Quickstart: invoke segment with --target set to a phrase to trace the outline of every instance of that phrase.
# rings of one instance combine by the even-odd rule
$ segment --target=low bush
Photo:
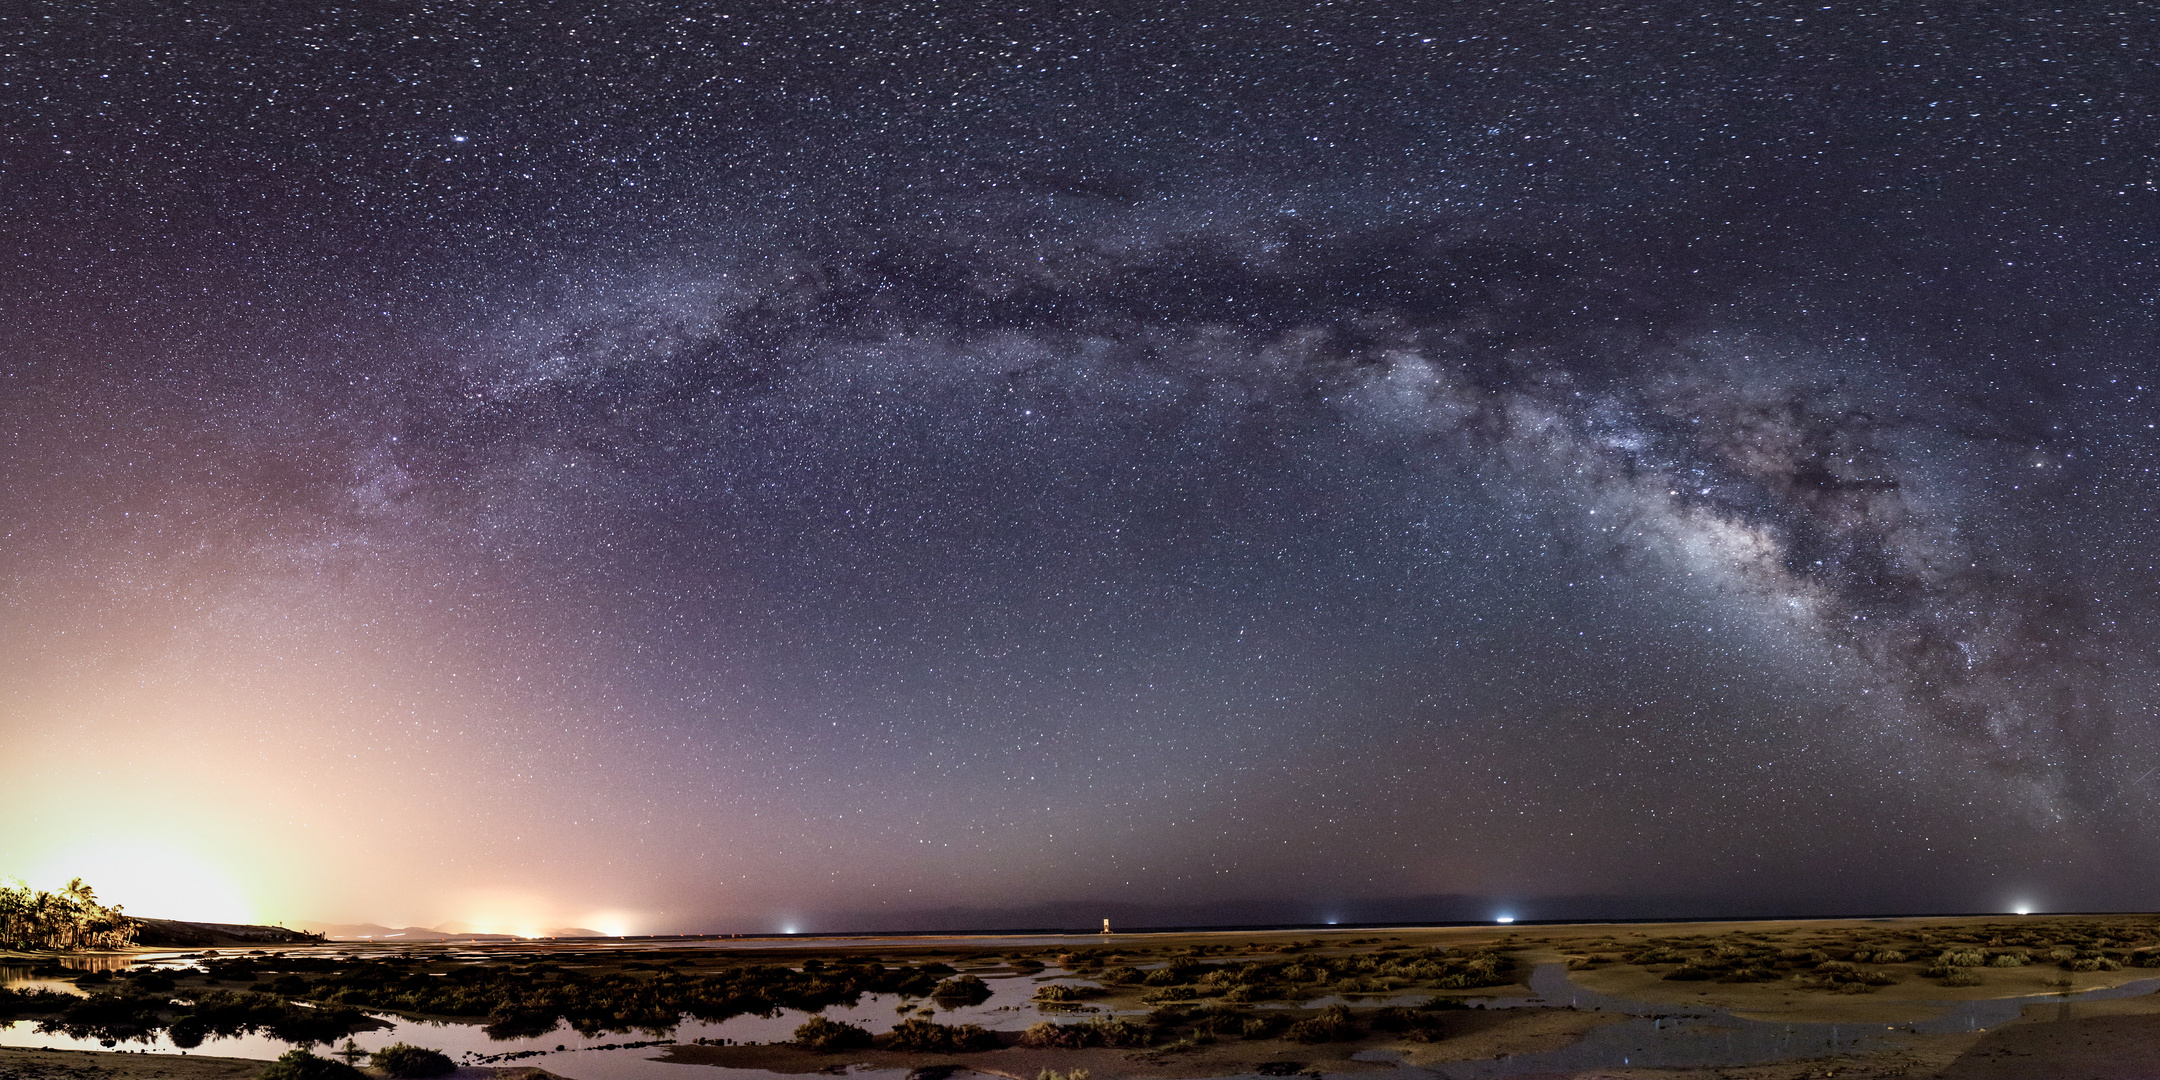
[[[1967,987],[1981,985],[1982,979],[1977,973],[1963,969],[1952,969],[1941,980],[1942,985],[1948,987]]]
[[[1379,1010],[1373,1015],[1372,1028],[1377,1031],[1400,1034],[1415,1041],[1436,1042],[1443,1038],[1441,1028],[1444,1022],[1442,1018],[1431,1012],[1394,1007],[1387,1007]]]
[[[950,1002],[967,1005],[979,1004],[991,998],[992,992],[984,981],[974,975],[961,975],[941,982],[932,989],[930,996],[941,1004]]]
[[[942,1025],[926,1019],[912,1018],[894,1027],[886,1037],[886,1048],[899,1051],[932,1053],[967,1052],[993,1049],[998,1046],[997,1035],[975,1024],[955,1026]]]
[[[866,1029],[814,1015],[794,1030],[793,1040],[796,1045],[813,1052],[826,1053],[869,1048],[873,1043],[873,1037]]]
[[[258,1080],[366,1080],[364,1073],[350,1065],[316,1056],[304,1049],[295,1049],[287,1052],[271,1063],[258,1076]]]
[[[1747,965],[1734,968],[1720,975],[1718,981],[1728,983],[1766,982],[1779,980],[1783,977],[1776,969],[1767,966]]]
[[[1347,1006],[1333,1005],[1322,1010],[1318,1015],[1291,1024],[1283,1036],[1289,1040],[1304,1043],[1313,1043],[1346,1041],[1357,1038],[1360,1033]]]
[[[1019,1046],[1042,1049],[1077,1049],[1093,1047],[1131,1048],[1149,1046],[1155,1038],[1151,1028],[1128,1020],[1115,1018],[1097,1018],[1079,1024],[1063,1025],[1050,1022],[1040,1022],[1026,1029],[1019,1038]]]
[[[1289,1018],[1280,1012],[1265,1012],[1245,1019],[1240,1026],[1240,1035],[1247,1039],[1261,1039],[1273,1037],[1283,1031],[1289,1024]]]
[[[432,1049],[397,1043],[369,1055],[369,1064],[388,1076],[402,1080],[442,1076],[455,1071],[456,1065],[445,1053]]]

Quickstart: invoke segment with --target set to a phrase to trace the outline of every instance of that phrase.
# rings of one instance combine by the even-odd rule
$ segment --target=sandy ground
[[[0,1047],[0,1080],[253,1080],[269,1062],[260,1060],[191,1055],[153,1054]],[[462,1067],[442,1080],[563,1080],[551,1073],[533,1067],[503,1068]]]
[[[1022,1080],[1033,1080],[1042,1069],[1086,1068],[1095,1080],[1169,1080],[1249,1074],[1266,1064],[1291,1074],[1308,1068],[1327,1073],[1387,1072],[1399,1067],[1392,1061],[1354,1060],[1352,1055],[1377,1051],[1392,1053],[1409,1066],[1538,1053],[1565,1047],[1593,1027],[1618,1021],[1615,1015],[1552,1009],[1446,1013],[1443,1041],[1428,1044],[1372,1035],[1354,1042],[1306,1045],[1277,1040],[1226,1040],[1187,1051],[1167,1053],[1157,1049],[1031,1049],[1014,1047],[964,1054],[942,1055],[865,1051],[818,1054],[783,1045],[671,1047],[659,1060],[677,1063],[764,1069],[784,1073],[814,1073],[854,1064],[911,1069],[937,1064],[954,1064],[973,1072]]]

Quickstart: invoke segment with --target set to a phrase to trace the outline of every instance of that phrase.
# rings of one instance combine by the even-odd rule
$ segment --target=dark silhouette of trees
[[[99,902],[93,889],[78,876],[57,892],[31,889],[21,882],[0,883],[0,946],[27,951],[112,950],[134,945],[138,931],[136,922],[125,915],[120,905],[106,906]]]

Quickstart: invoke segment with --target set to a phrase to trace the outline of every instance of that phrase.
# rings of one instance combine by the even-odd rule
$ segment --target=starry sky
[[[687,931],[1421,919],[2149,908],[2160,901],[2160,725],[2155,720],[2160,434],[2160,78],[2138,6],[1890,3],[1215,3],[1033,8],[952,3],[66,4],[23,1],[0,19],[0,870],[48,887],[80,872],[138,914]]]

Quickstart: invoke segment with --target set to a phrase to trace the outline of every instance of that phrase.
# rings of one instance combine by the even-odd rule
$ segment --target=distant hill
[[[381,941],[414,942],[471,941],[513,941],[521,939],[511,935],[476,933],[459,923],[447,923],[435,928],[411,926],[393,928],[371,923],[344,924],[301,923],[302,927],[334,941]]]
[[[138,928],[135,944],[158,947],[214,947],[271,944],[305,944],[320,941],[321,937],[304,930],[273,926],[213,923],[132,917]]]

